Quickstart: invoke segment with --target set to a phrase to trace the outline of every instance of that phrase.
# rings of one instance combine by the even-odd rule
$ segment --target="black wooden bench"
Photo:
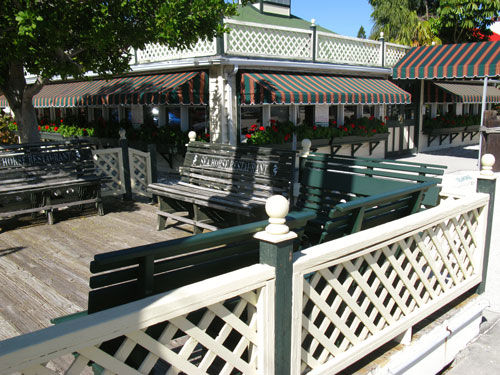
[[[445,167],[441,166],[389,160],[335,156],[324,154],[312,154],[300,158],[299,178],[300,190],[294,209],[312,210],[317,214],[317,218],[309,222],[306,228],[306,237],[311,244],[320,243],[365,229],[418,212],[424,207],[438,205],[441,179]]]
[[[100,188],[103,178],[96,175],[92,154],[92,147],[88,142],[75,140],[67,142],[9,145],[0,147],[0,218],[6,218],[26,214],[34,216],[38,213],[46,212],[49,224],[53,224],[54,220],[53,211],[75,205],[83,209],[84,205],[92,204],[96,205],[99,216],[104,214],[100,192]]]
[[[148,190],[158,197],[158,230],[165,229],[167,218],[194,225],[194,232],[199,233],[202,229],[217,230],[220,223],[240,224],[265,218],[264,204],[267,197],[277,194],[290,198],[295,166],[295,152],[250,146],[236,146],[198,142],[190,142],[187,147],[186,157],[180,171],[180,180],[171,182],[150,184]],[[188,211],[188,216],[179,215],[180,211]]]

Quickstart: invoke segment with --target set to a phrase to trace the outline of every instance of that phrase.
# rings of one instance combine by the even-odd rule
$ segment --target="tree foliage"
[[[79,78],[90,71],[102,76],[126,72],[129,68],[132,48],[139,49],[150,43],[162,43],[170,47],[185,48],[202,38],[212,38],[226,31],[221,22],[224,16],[235,15],[237,4],[220,0],[109,0],[104,2],[100,0],[4,0],[0,20],[0,90],[6,97],[15,114],[23,140],[36,140],[36,118],[31,98],[54,76]],[[26,84],[25,72],[37,76],[36,83]]]
[[[371,38],[376,39],[382,30],[386,40],[407,45],[428,45],[434,42],[438,44],[467,42],[484,40],[485,36],[492,35],[488,28],[500,11],[500,0],[368,0],[373,8],[372,17],[374,21]]]
[[[357,37],[359,38],[366,39],[366,32],[363,26],[360,26],[360,29],[358,30]]]

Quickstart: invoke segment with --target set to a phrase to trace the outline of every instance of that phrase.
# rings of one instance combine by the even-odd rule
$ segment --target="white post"
[[[487,75],[484,79],[483,91],[482,98],[482,105],[480,123],[480,127],[484,127],[484,115],[486,104],[487,87],[488,83],[488,78]],[[481,157],[483,138],[483,136],[480,132],[479,147],[479,160],[483,161],[482,160]]]

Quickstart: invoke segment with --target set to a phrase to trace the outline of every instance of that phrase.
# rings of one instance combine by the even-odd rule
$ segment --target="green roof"
[[[245,22],[259,23],[261,24],[278,26],[309,30],[311,23],[303,19],[293,15],[285,16],[267,13],[261,13],[253,5],[244,6],[238,5],[238,15],[231,17],[232,19]],[[332,33],[332,31],[317,25],[317,30],[319,31]]]

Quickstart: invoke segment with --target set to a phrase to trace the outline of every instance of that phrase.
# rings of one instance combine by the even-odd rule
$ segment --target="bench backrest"
[[[265,198],[278,194],[288,197],[291,191],[295,167],[295,159],[296,153],[292,151],[242,145],[238,146],[198,142],[189,142],[183,166],[181,170],[181,181],[207,188],[225,191],[240,195],[244,198],[258,197]]]
[[[299,176],[301,185],[311,188],[322,188],[318,173],[308,171],[327,171],[323,178],[327,179],[326,186],[334,186],[341,192],[347,192],[357,196],[368,196],[398,189],[404,187],[405,182],[412,183],[435,182],[435,186],[428,189],[422,202],[424,206],[434,206],[438,204],[441,188],[440,184],[446,167],[442,165],[426,164],[385,159],[364,158],[344,156],[334,156],[326,154],[310,154],[309,156],[300,158],[300,165]],[[339,178],[338,182],[331,182],[334,178]]]
[[[95,167],[92,156],[92,146],[88,142],[80,141],[70,141],[59,143],[42,143],[10,145],[0,147],[0,179],[3,188],[10,184],[14,185],[26,183],[41,183],[45,181],[61,180],[65,179],[80,178],[95,174]]]
[[[253,238],[254,234],[264,229],[269,222],[266,220],[211,232],[149,245],[95,255],[90,265],[90,272],[95,275],[90,278],[90,289],[88,304],[88,312],[92,313],[133,301],[152,295],[170,290],[259,262],[259,241]],[[313,212],[291,212],[287,217],[287,225],[300,236],[307,221],[315,217]]]

